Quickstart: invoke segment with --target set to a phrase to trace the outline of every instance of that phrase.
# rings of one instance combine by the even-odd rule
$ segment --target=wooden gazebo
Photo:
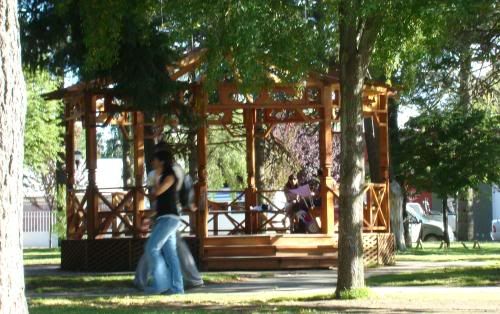
[[[250,97],[240,92],[236,84],[224,81],[218,85],[216,103],[210,102],[201,82],[191,84],[188,91],[191,96],[188,105],[202,118],[197,133],[198,163],[198,181],[196,188],[198,211],[183,222],[192,235],[186,237],[202,269],[271,269],[331,267],[337,263],[337,223],[334,217],[334,209],[338,204],[338,187],[331,176],[332,162],[332,127],[337,122],[340,103],[340,86],[337,77],[325,75],[311,75],[302,86],[277,83]],[[93,82],[79,84],[47,94],[46,99],[63,99],[65,105],[67,196],[67,240],[62,242],[62,268],[70,270],[128,270],[134,268],[140,256],[147,233],[142,228],[143,220],[153,212],[145,206],[144,169],[144,138],[159,138],[168,120],[160,115],[145,129],[144,115],[115,96],[113,90]],[[264,128],[264,138],[280,123],[313,123],[319,123],[320,166],[324,175],[320,178],[321,208],[313,210],[321,228],[320,234],[290,234],[274,225],[273,218],[284,210],[272,205],[267,213],[252,211],[260,200],[269,200],[269,191],[257,190],[255,180],[255,157],[256,127]],[[379,134],[379,165],[383,181],[367,184],[365,188],[366,197],[364,213],[364,250],[366,263],[386,264],[393,262],[394,246],[389,224],[388,125],[388,99],[392,92],[386,85],[373,83],[364,86],[364,115],[373,118]],[[232,202],[220,203],[209,201],[207,183],[207,137],[209,127],[215,125],[229,129],[235,115],[242,115],[246,139],[247,180],[245,189]],[[96,186],[97,150],[96,129],[115,123],[133,143],[134,184],[131,188],[103,189]],[[81,121],[85,130],[87,183],[86,189],[78,190],[75,186],[75,121]],[[202,52],[187,57],[169,70],[171,78],[178,79],[200,64]],[[218,217],[224,217],[235,227],[223,234],[217,227]],[[245,218],[240,220],[233,218],[238,213]],[[154,130],[148,134],[145,130]]]

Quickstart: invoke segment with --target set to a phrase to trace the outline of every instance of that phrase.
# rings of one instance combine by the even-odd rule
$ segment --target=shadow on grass
[[[133,281],[133,274],[101,274],[79,275],[59,275],[40,275],[26,276],[26,288],[28,292],[41,293],[62,293],[89,292],[93,293],[98,292],[118,292],[134,288]],[[202,275],[206,285],[214,284],[235,283],[249,279],[241,274],[209,273]]]
[[[339,313],[343,312],[354,313],[358,313],[379,312],[380,309],[349,303],[330,305],[303,305],[280,305],[272,304],[250,305],[243,304],[241,305],[205,305],[161,304],[141,306],[142,307],[134,306],[112,307],[101,304],[93,304],[91,301],[86,304],[76,306],[72,305],[30,305],[29,310],[31,314],[56,314],[63,313],[96,314],[102,313],[111,314],[135,314],[139,313],[143,314],[178,313]],[[392,309],[384,308],[383,313],[399,313],[403,312],[410,313],[428,313],[428,310],[405,309]]]
[[[480,267],[472,267],[440,268],[435,270],[409,273],[392,274],[372,276],[366,280],[369,286],[455,286],[459,287],[474,286],[495,286],[500,284],[500,265]]]
[[[49,276],[44,275],[40,276],[32,276],[26,277],[26,288],[28,292],[43,293],[68,292],[76,292],[105,291],[110,289],[117,290],[134,288],[132,281],[134,276],[130,275],[98,275],[70,276],[66,275],[62,276]]]

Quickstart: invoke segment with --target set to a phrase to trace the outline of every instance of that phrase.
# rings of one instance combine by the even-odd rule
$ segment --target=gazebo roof
[[[89,91],[96,94],[113,94],[112,80],[100,79],[96,79],[91,81],[82,81],[70,86],[53,91],[42,95],[46,100],[54,100],[77,95]],[[199,48],[193,50],[186,54],[180,59],[171,65],[166,66],[166,71],[172,80],[179,80],[186,74],[193,71],[198,68],[203,64],[208,48]],[[318,83],[335,84],[339,84],[340,80],[338,72],[329,73],[327,74],[315,72],[311,72],[306,82],[313,85]],[[390,95],[395,94],[396,89],[387,84],[371,80],[365,80],[365,88],[368,92],[373,91],[375,94],[388,92]],[[291,85],[282,83],[276,76],[270,76],[276,85]]]

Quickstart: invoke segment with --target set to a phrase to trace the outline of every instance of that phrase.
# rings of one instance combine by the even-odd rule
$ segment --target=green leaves
[[[206,66],[201,70],[206,76],[209,89],[214,89],[217,82],[226,79],[236,81],[241,85],[243,92],[255,91],[269,82],[269,73],[274,74],[284,81],[297,81],[303,79],[310,69],[316,56],[315,50],[322,48],[315,45],[315,37],[312,25],[304,16],[304,8],[291,1],[210,1],[190,0],[186,1],[167,1],[163,12],[167,13],[167,27],[180,42],[187,42],[194,41],[195,46],[207,47]]]
[[[402,159],[401,166],[410,185],[420,190],[432,191],[437,193],[441,196],[451,195],[467,188],[474,188],[480,183],[500,183],[500,116],[492,114],[482,110],[474,109],[466,112],[458,109],[446,109],[423,113],[419,117],[411,119],[401,134],[402,142],[398,157]]]
[[[41,96],[41,94],[51,91],[57,88],[60,84],[59,80],[53,78],[46,72],[37,72],[33,74],[25,73],[26,84],[28,95],[28,104],[25,129],[25,155],[24,164],[38,174],[47,174],[51,169],[50,164],[56,162],[58,155],[63,149],[61,142],[63,134],[63,130],[61,116],[63,109],[61,102],[53,101],[45,101]]]

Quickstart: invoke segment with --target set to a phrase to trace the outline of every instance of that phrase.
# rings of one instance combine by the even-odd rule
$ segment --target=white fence
[[[56,213],[48,211],[23,211],[23,245],[25,248],[36,247],[42,248],[57,247],[57,236],[53,233],[49,236],[53,225],[56,221]]]

